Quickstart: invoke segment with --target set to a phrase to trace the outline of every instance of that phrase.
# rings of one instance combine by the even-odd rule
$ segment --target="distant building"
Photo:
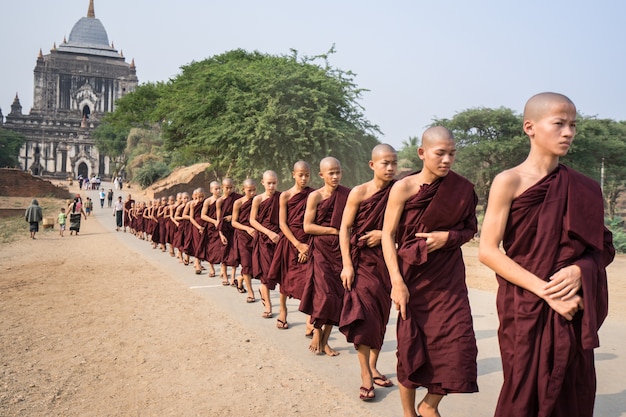
[[[99,153],[94,140],[90,135],[105,113],[113,111],[116,100],[135,89],[138,83],[134,61],[127,63],[122,53],[117,51],[109,42],[106,30],[99,19],[95,18],[93,0],[89,1],[87,17],[82,17],[72,28],[69,38],[58,46],[54,45],[49,54],[43,55],[40,49],[34,72],[34,103],[28,115],[23,114],[17,93],[4,123],[0,112],[0,125],[23,135],[27,139],[19,155],[20,167],[37,175],[46,175],[59,177],[78,176],[88,177],[95,175],[106,177],[111,176],[109,158]]]

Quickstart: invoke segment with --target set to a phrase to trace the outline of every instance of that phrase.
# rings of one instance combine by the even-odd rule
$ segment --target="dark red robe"
[[[205,260],[212,264],[219,264],[222,259],[222,255],[224,247],[220,239],[219,233],[214,224],[213,223],[207,222],[205,230],[205,239],[204,243],[205,249]],[[208,218],[216,219],[216,200],[208,206],[207,211]]]
[[[252,252],[253,238],[246,231],[235,229],[234,234],[235,245],[237,252],[237,257],[241,266],[241,274],[252,275]],[[251,227],[249,222],[250,218],[250,213],[253,199],[249,199],[241,204],[238,216],[238,222],[243,225]]]
[[[391,300],[390,296],[391,286],[389,274],[384,261],[381,246],[368,247],[365,240],[359,242],[359,238],[373,230],[382,230],[384,214],[390,191],[393,182],[386,187],[360,203],[354,220],[350,238],[350,244],[351,258],[354,270],[354,280],[350,291],[344,291],[343,306],[340,320],[339,329],[346,337],[348,342],[354,343],[357,348],[360,344],[376,349],[381,349],[391,309]]]
[[[123,215],[124,221],[124,227],[130,227],[132,219],[130,211],[131,210],[131,206],[134,204],[135,200],[131,199],[132,200],[126,200],[124,203],[124,217]]]
[[[465,279],[465,267],[460,246],[472,238],[477,231],[477,221],[475,213],[477,198],[471,183],[454,172],[449,172],[446,176],[421,187],[418,193],[406,201],[397,229],[398,258],[399,268],[410,294],[406,320],[398,316],[397,327],[398,356],[397,373],[399,383],[408,388],[426,387],[430,393],[444,395],[448,393],[477,392],[477,349]],[[445,246],[428,254],[425,239],[414,237],[416,232],[449,231],[449,236]]]
[[[232,213],[234,202],[243,196],[240,194],[232,192],[229,196],[224,198],[221,207],[220,217],[218,225],[218,228],[226,238],[228,243],[226,245],[222,245],[222,253],[221,262],[227,266],[236,267],[239,265],[239,261],[237,257],[237,249],[234,243],[234,229],[229,221],[224,221],[224,217],[233,215]]]
[[[194,224],[190,222],[190,230],[192,241],[193,252],[191,252],[191,255],[200,260],[205,260],[206,255],[206,251],[204,239],[204,230],[202,234]],[[204,219],[201,218],[202,208],[204,201],[204,199],[196,202],[196,203],[193,209],[193,217],[196,222],[201,226],[205,227],[207,223]]]
[[[276,244],[270,240],[268,236],[258,230],[253,242],[252,265],[252,277],[260,279],[262,283],[267,285],[269,282],[269,271],[275,252]],[[269,197],[260,203],[258,208],[256,221],[266,228],[278,234],[280,233],[279,222],[279,208],[280,192],[277,191]]]
[[[508,256],[529,271],[546,280],[561,268],[574,264],[581,267],[584,309],[569,322],[553,310],[542,299],[499,277],[497,303],[500,325],[498,333],[503,366],[504,380],[495,416],[588,417],[593,416],[596,382],[593,349],[599,346],[598,331],[608,312],[607,278],[605,268],[615,257],[611,234],[604,226],[603,199],[599,185],[594,181],[560,164],[557,169],[534,185],[513,201],[503,239],[503,246]]]
[[[298,252],[288,239],[282,235],[277,245],[272,263],[270,267],[269,278],[267,285],[269,289],[273,290],[277,284],[280,284],[280,292],[290,298],[301,299],[307,276],[308,262],[304,263],[298,263]],[[310,236],[303,231],[303,222],[308,195],[314,190],[310,187],[306,187],[305,189],[294,195],[287,201],[287,224],[294,236],[299,241],[308,243]]]
[[[312,235],[310,243],[310,258],[307,278],[299,310],[311,316],[310,322],[318,329],[325,324],[338,325],[340,318],[343,301],[344,288],[340,277],[342,266],[338,235]],[[341,220],[350,189],[340,185],[329,197],[318,204],[316,212],[315,224],[340,229]]]

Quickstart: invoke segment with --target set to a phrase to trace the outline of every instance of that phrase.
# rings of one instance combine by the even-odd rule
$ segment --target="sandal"
[[[273,317],[273,313],[271,312],[264,312],[262,315],[263,318],[270,319]]]
[[[249,303],[253,303],[257,300],[252,296],[248,296],[250,297],[247,297],[246,302]]]
[[[242,285],[241,287],[237,286],[237,291],[240,293],[245,293],[247,292],[245,288]],[[255,298],[253,297],[247,297],[250,298]]]
[[[392,381],[388,379],[385,375],[379,375],[381,376],[373,377],[373,383],[379,386],[384,387],[391,387],[394,385]]]
[[[360,389],[359,398],[364,401],[369,401],[375,398],[374,386],[367,388],[362,386],[358,389]]]
[[[195,272],[196,275],[200,275],[202,272],[202,270],[200,269],[196,269]]]
[[[229,284],[228,280],[223,280],[222,283],[223,286],[230,286],[230,282]]]
[[[276,326],[278,329],[285,330],[289,328],[289,325],[287,321],[283,321],[279,319],[277,319],[277,323]]]

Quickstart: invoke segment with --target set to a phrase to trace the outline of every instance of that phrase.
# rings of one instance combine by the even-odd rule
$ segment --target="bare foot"
[[[313,335],[312,340],[309,346],[309,350],[315,354],[317,355],[321,355],[325,352],[323,352],[321,344],[320,345],[321,339],[321,330],[319,329],[314,329],[313,331]]]
[[[326,355],[331,356],[337,356],[341,353],[333,349],[327,344],[326,343],[323,350]]]

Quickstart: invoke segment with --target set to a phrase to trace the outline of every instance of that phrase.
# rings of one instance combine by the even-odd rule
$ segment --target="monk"
[[[166,240],[166,244],[169,244],[169,252],[172,257],[176,256],[175,255],[173,243],[173,238],[174,234],[175,226],[172,220],[173,215],[176,205],[176,198],[173,194],[168,197],[167,207],[164,211],[165,224]]]
[[[185,266],[189,265],[191,255],[195,252],[192,230],[194,227],[190,219],[191,209],[198,197],[198,189],[194,189],[192,192],[191,199],[187,201],[182,212],[182,221],[179,227],[183,228],[182,250],[184,253],[183,263]]]
[[[221,194],[220,184],[216,181],[212,181],[209,188],[211,196],[205,199],[202,209],[201,217],[206,223],[204,234],[205,238],[202,244],[205,249],[205,255],[204,259],[209,263],[209,277],[216,277],[214,265],[221,263],[221,255],[223,248],[217,228],[218,222],[216,212],[216,203]]]
[[[261,280],[259,291],[262,303],[265,309],[262,315],[263,318],[272,317],[272,306],[270,298],[269,281],[269,271],[274,256],[276,245],[280,239],[279,210],[280,212],[280,198],[281,192],[276,190],[278,180],[277,175],[273,170],[264,171],[261,183],[264,188],[264,192],[256,196],[253,200],[250,215],[250,225],[256,229],[257,233],[253,243],[252,262],[252,277]]]
[[[222,196],[217,200],[216,207],[216,212],[218,219],[218,230],[223,247],[222,249],[221,268],[222,284],[226,286],[230,285],[237,288],[236,273],[236,269],[239,264],[237,257],[237,251],[234,242],[234,229],[231,224],[232,217],[233,203],[244,195],[234,192],[234,185],[232,179],[226,177],[222,182]],[[228,266],[232,267],[232,275],[229,285],[227,270]]]
[[[244,180],[242,190],[245,195],[234,202],[231,223],[234,229],[234,242],[241,267],[241,276],[245,284],[245,290],[242,281],[237,280],[237,288],[240,293],[245,293],[247,288],[248,297],[245,302],[252,303],[256,301],[252,284],[252,257],[253,241],[256,235],[256,230],[250,224],[250,213],[253,200],[256,195],[256,182],[249,178]]]
[[[307,200],[303,226],[305,232],[312,236],[310,243],[310,253],[311,259],[307,273],[307,278],[299,310],[311,316],[310,321],[314,328],[312,340],[309,349],[316,354],[325,354],[329,356],[336,356],[340,354],[328,345],[328,340],[333,327],[339,323],[343,300],[343,288],[340,276],[342,267],[338,236],[342,216],[350,189],[340,185],[342,174],[340,162],[336,158],[328,157],[321,160],[319,176],[324,180],[324,185],[310,194]]]
[[[566,155],[576,134],[576,107],[568,97],[556,93],[540,93],[530,98],[524,107],[523,130],[530,140],[530,152],[524,163],[496,175],[491,188],[480,240],[479,260],[496,272],[499,286],[496,302],[500,323],[498,332],[504,379],[494,416],[592,417],[594,407],[596,384],[593,349],[599,346],[598,331],[607,314],[608,302],[606,267],[613,260],[615,252],[611,234],[604,225],[603,197],[598,183],[559,163],[559,158]],[[501,242],[505,252],[499,249]]]
[[[277,245],[270,269],[267,287],[272,291],[276,284],[280,284],[279,314],[277,321],[277,328],[284,330],[288,328],[286,303],[287,297],[301,300],[305,284],[308,267],[309,242],[310,236],[303,230],[303,221],[308,195],[314,190],[308,186],[310,179],[310,165],[304,161],[299,161],[294,164],[292,175],[295,183],[290,189],[281,193],[279,200],[279,225],[281,232],[281,237]],[[307,316],[307,329],[305,336],[312,337],[312,327]],[[272,318],[266,314],[266,318]]]
[[[184,211],[189,203],[190,197],[189,193],[183,192],[181,195],[181,200],[179,205],[176,209],[174,216],[174,220],[176,224],[177,228],[174,241],[177,249],[178,249],[178,258],[180,263],[185,263],[185,260],[188,265],[188,256],[184,252],[184,248],[187,230],[185,224],[189,221],[184,218]]]
[[[392,285],[391,298],[400,314],[397,325],[397,371],[399,390],[404,416],[439,417],[438,406],[444,396],[450,393],[469,393],[477,391],[477,349],[465,279],[465,268],[460,247],[477,233],[476,207],[477,199],[472,183],[450,170],[455,159],[456,148],[452,133],[442,126],[430,127],[424,132],[418,154],[423,163],[422,170],[397,181],[391,189],[383,223],[382,248]],[[429,391],[415,408],[416,387],[424,387]]]
[[[345,290],[339,326],[339,330],[346,336],[348,342],[354,343],[361,370],[361,383],[359,398],[366,401],[375,398],[374,384],[384,387],[394,386],[392,382],[377,370],[377,363],[391,309],[391,301],[390,297],[391,285],[388,272],[384,263],[381,245],[383,218],[389,194],[397,169],[398,157],[394,148],[386,144],[381,144],[373,148],[369,165],[373,172],[373,179],[352,189],[349,195],[343,215],[339,235],[342,263],[341,279]]]
[[[190,223],[191,238],[193,242],[192,246],[193,250],[195,274],[200,275],[202,271],[202,261],[205,257],[204,232],[206,225],[206,221],[202,219],[202,210],[206,194],[205,189],[201,187],[196,189],[196,198],[190,206],[190,211],[189,215]]]
[[[129,193],[124,203],[124,232],[126,232],[126,228],[131,224],[131,218],[130,213],[131,207],[135,202],[132,198],[131,194]]]

